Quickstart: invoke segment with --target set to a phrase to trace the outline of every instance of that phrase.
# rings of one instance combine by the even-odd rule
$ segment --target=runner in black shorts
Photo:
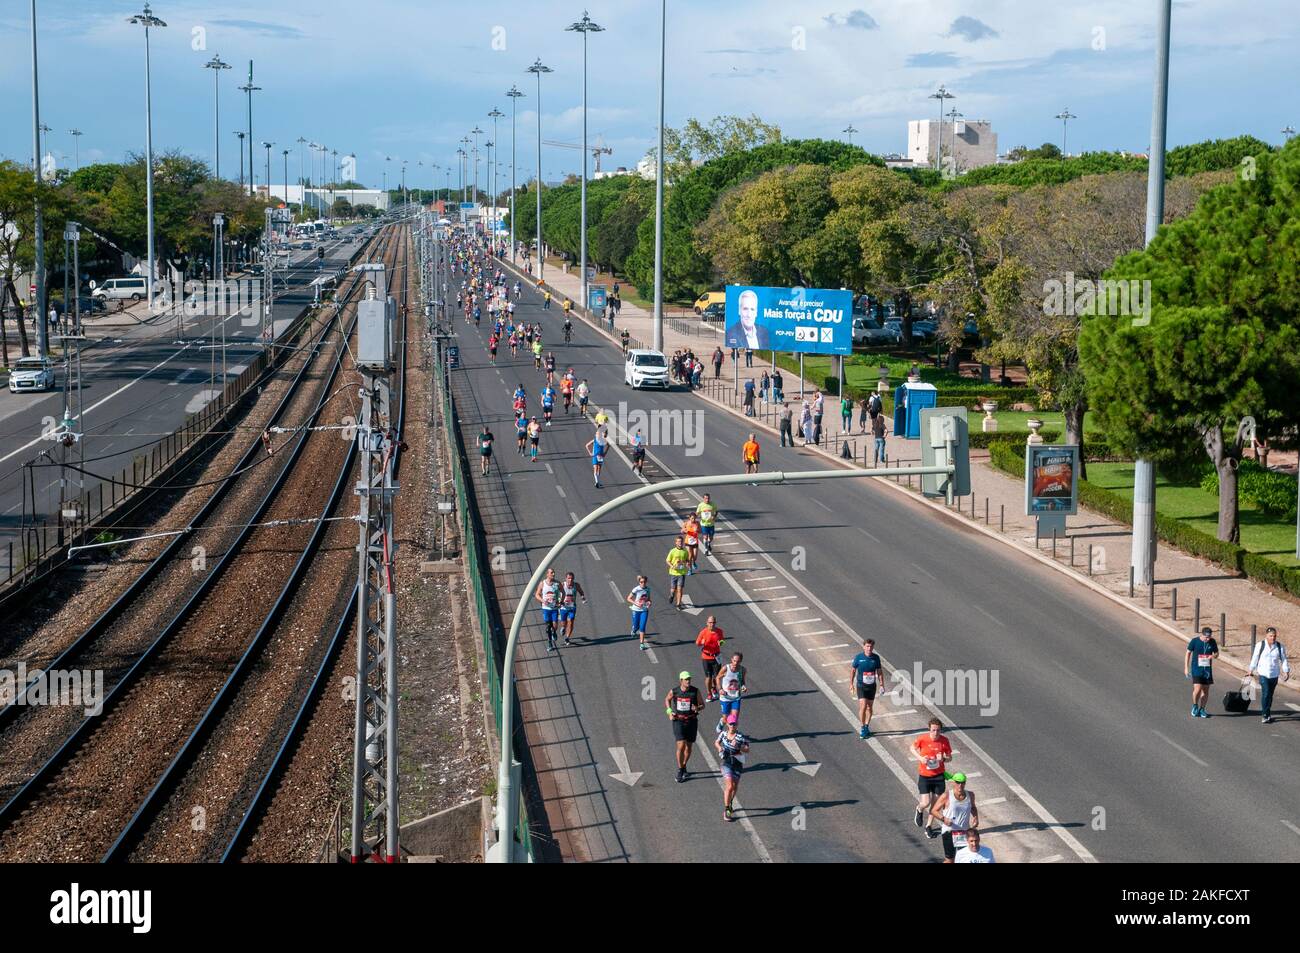
[[[485,424],[482,431],[478,437],[478,442],[480,450],[481,462],[481,471],[483,475],[487,475],[489,471],[492,453],[492,447],[495,437]]]
[[[691,683],[692,676],[687,670],[679,673],[679,685],[670,690],[665,699],[666,712],[672,721],[678,770],[675,779],[680,783],[688,779],[687,764],[697,736],[698,726],[698,716],[704,705],[700,692]]]
[[[869,727],[877,690],[884,673],[880,658],[874,651],[874,639],[865,639],[863,645],[863,650],[852,660],[850,675],[851,684],[850,697],[858,700],[860,727],[860,738],[866,740],[870,734]]]

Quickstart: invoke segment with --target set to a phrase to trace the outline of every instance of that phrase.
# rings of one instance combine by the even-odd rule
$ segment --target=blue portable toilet
[[[894,397],[895,404],[893,429],[895,434],[911,439],[918,439],[920,434],[921,409],[937,406],[937,390],[933,384],[918,382],[905,382],[896,389]]]

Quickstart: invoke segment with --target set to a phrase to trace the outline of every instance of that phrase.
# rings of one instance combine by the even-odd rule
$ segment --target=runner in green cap
[[[672,722],[676,748],[677,773],[676,780],[680,783],[686,780],[688,775],[687,764],[697,736],[698,716],[704,705],[701,693],[691,683],[692,677],[690,671],[681,671],[679,675],[679,684],[671,689],[664,700],[667,712]]]
[[[966,791],[966,777],[964,773],[959,772],[947,775],[953,787],[940,795],[931,810],[931,816],[942,823],[942,841],[945,865],[953,863],[958,850],[967,846],[967,838],[970,831],[978,827],[978,813],[973,792]]]

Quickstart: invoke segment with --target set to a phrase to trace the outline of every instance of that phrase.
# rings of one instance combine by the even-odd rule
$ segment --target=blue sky
[[[667,124],[725,113],[756,113],[791,136],[839,137],[851,122],[855,141],[878,153],[905,150],[907,120],[934,116],[936,102],[925,98],[942,83],[958,97],[949,103],[969,119],[991,119],[1002,151],[1020,143],[1060,142],[1061,126],[1053,117],[1067,107],[1079,117],[1070,126],[1069,149],[1147,149],[1149,138],[1156,0],[829,0],[669,1]],[[221,168],[235,176],[239,143],[232,132],[245,124],[242,84],[250,57],[255,63],[254,138],[275,141],[274,181],[283,179],[280,149],[291,147],[289,177],[296,180],[299,135],[358,156],[358,177],[378,186],[387,156],[408,160],[407,184],[433,185],[433,162],[453,169],[458,141],[477,124],[491,137],[491,109],[510,114],[509,86],[519,84],[519,173],[536,169],[536,79],[524,71],[538,56],[556,71],[542,78],[543,138],[574,142],[581,139],[581,38],[562,29],[583,14],[582,4],[534,0],[479,0],[475,4],[397,0],[157,1],[153,11],[169,25],[152,33],[154,149],[177,148],[211,160],[213,132],[212,72],[201,67],[215,52],[235,67],[221,75]],[[1300,125],[1300,105],[1290,93],[1300,86],[1295,0],[1177,0],[1174,5],[1169,144],[1247,133],[1277,143],[1283,125]],[[115,0],[38,0],[41,119],[53,128],[47,147],[72,159],[71,127],[82,129],[81,161],[114,160],[143,147],[143,30],[125,22],[140,6]],[[588,8],[606,32],[590,35],[590,133],[615,150],[607,165],[633,165],[653,142],[657,117],[658,1],[619,0]],[[5,0],[0,18],[0,156],[27,162],[31,149],[29,0]],[[578,169],[578,151],[546,147],[541,165],[548,181]],[[499,126],[504,160],[509,163],[509,117]]]

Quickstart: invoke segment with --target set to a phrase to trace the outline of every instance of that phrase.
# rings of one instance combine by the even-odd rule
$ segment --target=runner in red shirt
[[[724,636],[723,630],[716,625],[716,616],[710,615],[706,621],[706,625],[697,636],[696,643],[701,649],[701,656],[706,677],[706,702],[718,700],[719,694],[718,677],[720,670],[719,657]]]
[[[939,837],[939,832],[931,827],[931,813],[934,803],[945,790],[945,774],[946,762],[952,760],[953,754],[949,741],[941,734],[942,722],[936,717],[932,717],[928,722],[929,729],[928,734],[917,739],[911,744],[911,753],[918,763],[918,788],[920,799],[915,812],[914,823],[919,828],[924,827],[927,838]]]

